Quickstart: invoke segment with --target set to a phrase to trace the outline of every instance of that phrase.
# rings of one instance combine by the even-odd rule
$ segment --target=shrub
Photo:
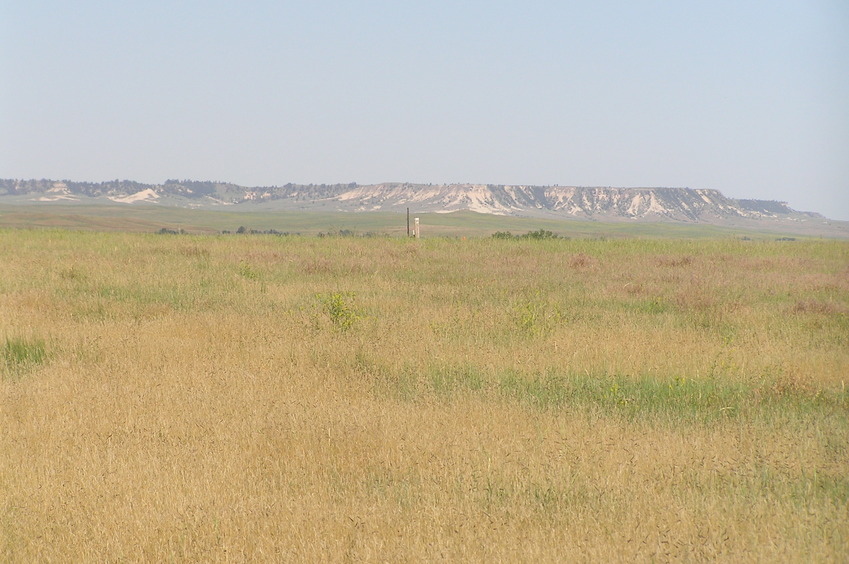
[[[543,299],[538,295],[519,302],[516,308],[516,320],[522,332],[526,335],[532,337],[545,337],[559,324],[564,321],[564,316],[559,307]]]
[[[350,292],[335,292],[327,295],[321,294],[317,295],[318,300],[334,325],[342,331],[348,331],[361,317],[353,304],[354,293]]]
[[[239,268],[239,274],[243,277],[247,279],[254,280],[258,280],[260,277],[260,272],[247,262],[241,262]]]
[[[561,238],[553,232],[543,229],[539,229],[539,230],[527,233],[521,237],[526,239],[539,240],[556,239]]]
[[[497,239],[502,239],[506,240],[517,239],[543,240],[560,239],[560,236],[550,231],[541,229],[535,231],[529,232],[522,235],[513,235],[510,231],[501,232],[501,231],[493,233],[492,238]]]

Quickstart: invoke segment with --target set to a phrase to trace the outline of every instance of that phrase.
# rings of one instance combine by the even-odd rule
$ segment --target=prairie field
[[[849,241],[634,238],[530,240],[142,234],[0,229],[0,562],[470,561],[475,562],[630,561],[848,561],[849,549]]]

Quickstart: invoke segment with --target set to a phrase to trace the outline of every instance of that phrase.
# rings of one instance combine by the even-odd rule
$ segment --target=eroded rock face
[[[637,188],[511,185],[386,183],[370,185],[344,184],[287,184],[282,186],[244,187],[230,183],[210,181],[169,180],[162,184],[151,185],[122,180],[97,183],[45,180],[0,180],[0,198],[33,201],[81,200],[92,199],[128,204],[153,203],[183,207],[215,207],[225,205],[297,210],[320,209],[327,211],[402,211],[408,206],[420,213],[468,210],[481,213],[524,216],[555,216],[605,220],[630,219],[713,222],[729,219],[762,219],[823,218],[818,214],[795,211],[783,202],[728,198],[717,190],[680,188]]]

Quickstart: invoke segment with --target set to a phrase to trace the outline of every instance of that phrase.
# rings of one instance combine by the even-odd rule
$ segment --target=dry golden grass
[[[849,243],[634,240],[510,241],[167,236],[0,230],[0,538],[0,561],[666,561],[845,561],[849,552],[849,298]]]

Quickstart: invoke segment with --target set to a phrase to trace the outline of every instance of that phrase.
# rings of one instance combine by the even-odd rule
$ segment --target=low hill
[[[105,203],[131,206],[150,204],[179,208],[236,211],[404,212],[408,207],[415,213],[443,213],[468,210],[489,215],[562,220],[571,219],[610,222],[636,222],[701,224],[816,234],[848,236],[848,222],[834,222],[817,213],[798,211],[791,208],[785,202],[728,198],[718,190],[681,188],[636,188],[514,185],[384,183],[371,185],[345,184],[287,184],[279,186],[249,187],[216,181],[169,180],[161,184],[145,184],[123,179],[99,183],[46,180],[0,179],[0,204],[88,204]]]

